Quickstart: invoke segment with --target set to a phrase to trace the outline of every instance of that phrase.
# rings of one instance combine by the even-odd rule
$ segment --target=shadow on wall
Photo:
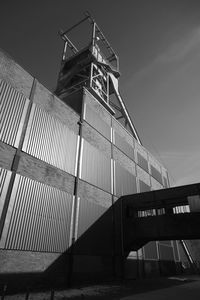
[[[131,250],[130,245],[132,243],[127,243],[124,237],[123,225],[124,213],[122,207],[122,201],[120,197],[100,218],[81,235],[67,251],[59,256],[44,272],[28,273],[6,273],[0,275],[1,290],[5,289],[5,284],[8,291],[35,290],[40,290],[44,288],[63,287],[70,286],[76,283],[92,283],[116,279],[122,279],[127,272],[134,278],[149,276],[172,275],[182,271],[181,266],[171,261],[162,263],[155,261],[133,260],[127,268],[127,256]]]

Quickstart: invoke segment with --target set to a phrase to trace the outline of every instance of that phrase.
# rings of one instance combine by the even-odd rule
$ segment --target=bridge
[[[116,209],[116,213],[118,213],[118,218],[121,218],[121,227],[123,234],[123,245],[124,251],[130,251],[137,250],[150,241],[193,239],[200,239],[200,183],[160,190],[131,195],[124,196],[119,199],[118,208],[121,209]]]

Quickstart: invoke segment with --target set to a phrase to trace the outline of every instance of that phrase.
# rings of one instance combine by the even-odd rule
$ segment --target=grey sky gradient
[[[120,69],[122,74],[120,80],[120,90],[128,108],[143,143],[168,169],[171,176],[173,186],[195,182],[200,182],[200,47],[200,0],[164,0],[103,0],[99,1],[91,0],[56,0],[20,0],[16,1],[2,0],[0,10],[0,32],[1,40],[0,47],[6,51],[20,64],[51,90],[55,88],[62,48],[62,42],[59,38],[57,33],[60,28],[66,29],[81,19],[85,10],[89,10],[120,57]]]

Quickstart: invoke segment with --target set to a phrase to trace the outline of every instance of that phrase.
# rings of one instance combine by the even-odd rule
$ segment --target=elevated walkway
[[[125,196],[121,197],[123,236],[124,250],[126,251],[137,250],[150,241],[161,240],[171,240],[194,239],[200,239],[200,184],[193,184],[184,186],[171,188],[157,191],[147,192],[139,194]]]

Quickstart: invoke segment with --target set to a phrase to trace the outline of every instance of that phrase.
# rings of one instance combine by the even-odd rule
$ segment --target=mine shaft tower
[[[110,44],[93,18],[88,12],[86,16],[80,21],[65,31],[60,31],[60,35],[64,43],[61,65],[61,69],[59,73],[56,91],[55,92],[64,102],[70,94],[81,89],[81,87],[86,87],[105,108],[118,120],[126,127],[141,145],[141,142],[127,109],[118,89],[118,80],[120,75],[119,68],[119,59]],[[67,35],[85,22],[89,23],[90,29],[90,40],[80,49],[77,48]]]

